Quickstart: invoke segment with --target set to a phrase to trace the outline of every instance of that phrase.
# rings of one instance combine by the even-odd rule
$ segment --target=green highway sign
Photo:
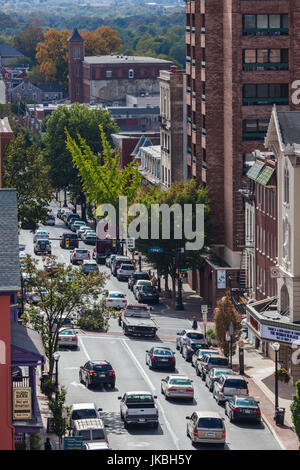
[[[190,271],[193,269],[189,268],[183,268],[179,270],[182,272]]]

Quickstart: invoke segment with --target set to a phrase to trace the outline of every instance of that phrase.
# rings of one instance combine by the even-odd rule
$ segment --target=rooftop
[[[24,57],[24,55],[20,52],[17,50],[16,50],[9,45],[5,44],[0,44],[0,57]]]
[[[90,56],[84,57],[84,62],[90,64],[118,64],[122,63],[123,64],[127,63],[136,64],[140,63],[145,64],[172,64],[172,62],[165,60],[156,58],[139,56],[111,55],[107,55],[103,56]]]
[[[282,140],[285,145],[292,144],[297,143],[295,144],[300,144],[300,111],[277,111],[277,115],[281,133]]]

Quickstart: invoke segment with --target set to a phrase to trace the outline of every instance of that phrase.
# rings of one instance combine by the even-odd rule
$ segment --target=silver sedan
[[[193,401],[194,397],[194,390],[193,381],[186,376],[175,375],[171,375],[161,380],[161,392],[165,397],[166,399],[171,398],[187,398]]]
[[[58,338],[58,343],[59,347],[66,347],[76,349],[78,349],[78,338],[77,334],[75,330],[71,328],[64,328],[59,331]]]

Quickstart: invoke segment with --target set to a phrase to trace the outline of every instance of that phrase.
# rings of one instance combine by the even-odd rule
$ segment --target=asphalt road
[[[222,407],[218,406],[210,393],[191,365],[185,361],[176,349],[175,343],[177,331],[186,327],[191,327],[191,321],[175,316],[164,315],[165,305],[154,306],[153,315],[158,325],[158,338],[154,340],[135,339],[124,336],[115,319],[111,320],[109,333],[105,334],[79,333],[79,351],[62,350],[59,362],[59,383],[67,388],[67,405],[82,402],[93,402],[103,410],[102,417],[107,428],[110,447],[115,450],[187,450],[212,448],[205,445],[194,447],[186,434],[186,416],[190,416],[195,409],[217,411],[225,418],[227,449],[234,450],[280,450],[280,446],[264,423],[259,424],[245,423],[230,423]],[[145,351],[155,344],[163,344],[176,351],[176,359],[177,373],[186,375],[194,380],[195,394],[193,403],[177,400],[166,401],[161,392],[161,379],[169,374],[167,372],[150,370],[145,363]],[[147,390],[156,395],[159,412],[159,428],[131,427],[126,430],[120,418],[120,407],[118,397],[130,390]],[[116,387],[114,391],[107,388],[88,389],[79,382],[79,367],[90,359],[104,359],[110,361],[116,373]],[[133,294],[128,290],[126,282],[119,282],[113,276],[107,283],[108,290],[119,290],[126,293],[129,302],[134,300]],[[57,240],[52,242],[53,253],[58,257],[59,262],[69,263],[69,251],[61,249]],[[32,232],[23,230],[20,235],[20,243],[26,245],[26,253],[33,254]],[[57,226],[47,228],[51,238],[58,238],[64,231],[68,231],[61,220],[56,219]],[[104,265],[100,270],[109,271]],[[79,246],[86,247],[82,241]]]

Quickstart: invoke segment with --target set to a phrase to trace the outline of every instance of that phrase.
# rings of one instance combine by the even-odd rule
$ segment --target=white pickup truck
[[[155,403],[157,396],[153,396],[150,392],[144,391],[133,391],[125,393],[123,397],[118,397],[119,400],[121,400],[120,405],[120,414],[121,418],[124,422],[124,427],[127,428],[131,424],[149,424],[156,428],[157,428],[159,423],[158,418],[159,413]]]

